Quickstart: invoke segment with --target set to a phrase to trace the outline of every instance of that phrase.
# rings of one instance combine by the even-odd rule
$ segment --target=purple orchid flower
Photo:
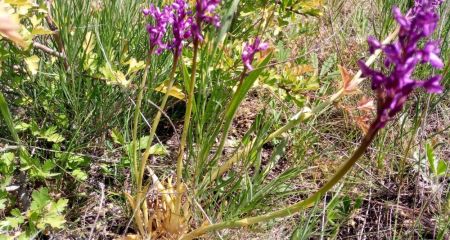
[[[372,53],[378,49],[382,50],[385,56],[385,70],[384,72],[369,68],[363,61],[359,62],[363,75],[372,79],[372,88],[378,92],[379,99],[377,117],[375,128],[383,128],[389,120],[393,118],[398,112],[402,110],[404,104],[413,90],[417,88],[423,88],[430,93],[439,93],[443,92],[443,88],[440,82],[443,76],[437,75],[431,77],[427,80],[422,81],[413,79],[412,75],[418,65],[428,63],[434,68],[441,69],[445,66],[439,55],[440,51],[439,45],[439,41],[429,40],[425,42],[424,47],[420,48],[418,43],[424,40],[429,39],[435,30],[439,19],[436,9],[439,4],[434,4],[440,1],[423,0],[419,0],[415,6],[408,15],[404,16],[399,9],[395,7],[393,11],[394,18],[400,26],[399,38],[395,43],[391,44],[383,45],[373,37],[368,38],[369,51]]]
[[[252,71],[253,70],[252,63],[254,61],[254,57],[257,52],[260,52],[265,50],[268,49],[269,45],[268,43],[261,42],[260,38],[256,38],[253,43],[254,44],[245,43],[244,46],[242,54],[242,60],[246,69],[250,71]]]
[[[172,4],[172,8],[174,11],[174,20],[172,28],[173,34],[173,40],[170,47],[174,52],[176,56],[180,56],[183,46],[184,41],[188,39],[192,36],[191,27],[192,29],[192,19],[189,15],[187,11],[188,5],[185,0],[177,0]]]
[[[220,20],[219,16],[215,13],[216,7],[220,4],[221,0],[197,0],[196,5],[195,22],[193,23],[192,30],[192,34],[195,42],[199,42],[203,41],[202,28],[202,23],[210,24],[216,27],[220,27]]]
[[[168,24],[173,23],[174,19],[172,10],[168,5],[161,10],[157,7],[152,4],[148,9],[143,9],[143,14],[146,16],[151,16],[154,20],[154,24],[149,24],[146,26],[149,36],[150,48],[152,52],[155,48],[157,54],[160,54],[163,50],[168,48],[167,44],[162,41],[167,31]]]

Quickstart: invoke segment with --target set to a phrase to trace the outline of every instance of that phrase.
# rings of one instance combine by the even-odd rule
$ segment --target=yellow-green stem
[[[162,111],[164,111],[166,105],[169,97],[170,93],[175,81],[174,77],[178,63],[179,56],[175,53],[174,57],[172,69],[169,75],[168,81],[166,85],[166,92],[163,98],[160,106],[151,126],[150,133],[145,152],[142,156],[140,166],[139,164],[140,171],[138,181],[138,186],[142,186],[143,177],[145,173],[145,167],[148,159],[150,155],[151,145],[154,139],[156,132],[158,126],[162,115]]]
[[[193,58],[192,69],[190,81],[189,86],[189,91],[187,99],[187,104],[182,135],[181,139],[180,144],[179,152],[177,160],[177,167],[176,172],[177,176],[176,183],[176,188],[178,193],[181,194],[182,182],[183,159],[185,148],[187,141],[187,137],[189,130],[190,124],[193,105],[194,99],[195,81],[195,77],[197,65],[198,41],[194,41]],[[176,214],[180,214],[181,204],[181,196],[177,197],[175,208]]]
[[[175,54],[172,69],[169,75],[168,83],[166,85],[166,92],[163,98],[159,109],[152,123],[150,134],[144,154],[142,155],[140,165],[136,164],[136,170],[134,174],[136,174],[136,194],[134,199],[135,201],[135,222],[142,236],[146,237],[147,235],[144,229],[149,229],[149,226],[145,226],[145,228],[140,224],[144,223],[151,224],[148,220],[148,214],[144,213],[148,211],[146,205],[144,204],[141,210],[141,205],[146,195],[146,191],[144,191],[143,186],[143,179],[145,172],[145,168],[148,158],[150,154],[151,145],[153,141],[158,126],[161,118],[162,112],[166,105],[169,95],[171,89],[174,83],[174,77],[177,66],[178,60],[178,55]],[[142,101],[143,96],[143,92],[145,88],[145,84],[143,79],[140,93],[138,97],[137,116],[139,120],[140,108]],[[134,137],[134,141],[133,145],[134,155],[138,156],[137,155],[136,143],[137,141],[137,135],[136,112],[135,115],[135,123],[133,131]],[[142,216],[144,214],[145,219],[143,221]],[[137,163],[137,156],[136,161]]]
[[[228,221],[221,223],[201,227],[181,237],[182,240],[189,240],[202,235],[208,232],[220,230],[228,228],[244,227],[249,225],[267,221],[272,219],[290,216],[313,205],[318,200],[328,191],[340,181],[364,153],[373,141],[379,130],[374,123],[368,133],[364,138],[360,146],[354,153],[351,158],[346,161],[326,184],[305,200],[301,201],[283,209],[265,214],[264,215],[236,220]]]
[[[151,56],[152,51],[150,51],[148,56],[146,60],[146,65],[141,83],[139,87],[139,91],[138,96],[136,102],[136,108],[134,114],[133,126],[132,133],[132,149],[131,154],[133,162],[133,171],[134,179],[136,186],[136,199],[140,199],[139,197],[141,190],[142,186],[138,182],[138,174],[137,147],[137,135],[141,110],[142,102],[145,90],[148,74],[150,68]],[[146,233],[142,225],[142,218],[141,211],[137,211],[134,215],[135,221],[141,235],[145,236]],[[136,205],[138,202],[136,200]]]
[[[132,133],[132,153],[131,151],[133,162],[133,173],[135,177],[135,183],[137,183],[138,162],[137,161],[137,135],[141,109],[142,102],[145,90],[146,83],[151,61],[151,51],[146,60],[146,66],[144,71],[143,78],[139,87],[139,91],[136,103],[136,109],[134,113],[134,117]],[[140,185],[137,185],[137,189],[139,192],[140,188]]]

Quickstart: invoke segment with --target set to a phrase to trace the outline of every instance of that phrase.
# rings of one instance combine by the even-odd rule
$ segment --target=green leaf
[[[29,129],[31,125],[27,123],[23,122],[21,122],[15,125],[15,129],[20,132],[21,132],[25,131]]]
[[[135,58],[131,58],[127,63],[129,64],[129,68],[127,72],[127,75],[137,72],[145,68],[145,63],[144,61],[140,61],[138,62]]]
[[[150,154],[153,155],[166,155],[169,153],[165,146],[159,143],[152,146],[151,146],[150,150]],[[145,136],[140,138],[137,148],[137,150],[145,150],[149,140],[149,136]],[[131,153],[131,144],[127,144],[127,148]]]
[[[22,216],[20,211],[18,210],[20,209],[14,209],[9,213],[13,216],[11,217],[6,217],[5,220],[0,222],[0,229],[3,228],[7,228],[5,229],[12,228],[17,228],[23,223],[24,223],[25,218]]]
[[[326,60],[325,61],[322,66],[320,73],[320,75],[319,75],[321,78],[326,76],[326,74],[328,74],[334,66],[336,64],[337,58],[335,54],[333,54]]]
[[[40,211],[49,204],[49,202],[51,199],[49,195],[48,190],[47,188],[42,188],[37,191],[33,191],[32,196],[32,202],[30,208],[30,209],[33,213],[33,211],[39,212]]]
[[[6,206],[6,204],[5,204],[7,201],[7,199],[0,199],[0,210],[4,210]]]
[[[54,32],[50,30],[43,27],[44,26],[39,26],[35,28],[34,28],[31,33],[33,36],[46,35],[50,35],[54,33]]]
[[[435,157],[434,150],[433,146],[431,144],[427,143],[426,146],[426,150],[427,158],[430,168],[431,172],[437,177],[439,177],[445,175],[448,167],[446,162],[442,160],[440,160]]]
[[[112,128],[111,136],[113,139],[114,143],[122,145],[126,144],[125,143],[125,141],[123,136],[120,131],[116,128],[114,128],[113,130]]]
[[[44,217],[42,219],[38,224],[37,227],[42,230],[44,230],[45,229],[47,224],[51,226],[52,228],[56,228],[61,229],[66,221],[63,215],[51,214],[52,215],[47,215]]]
[[[105,67],[100,68],[100,71],[106,79],[107,80],[107,84],[119,85],[124,87],[128,87],[131,81],[126,79],[126,76],[119,70],[114,70],[107,66],[103,66]]]
[[[155,155],[167,155],[168,153],[168,151],[164,145],[160,144],[156,144],[152,146],[151,146],[150,150],[150,154]]]
[[[87,180],[88,176],[86,172],[85,172],[80,169],[76,169],[72,172],[72,176],[76,178],[78,180],[83,181]]]
[[[431,172],[435,175],[437,175],[437,162],[435,158],[433,147],[432,148],[431,144],[427,143],[426,146],[426,150],[427,158],[430,168]]]
[[[92,52],[94,48],[96,43],[95,40],[96,40],[92,33],[90,31],[86,33],[84,42],[83,43],[83,47],[84,53],[88,55]]]
[[[42,166],[43,173],[44,172],[48,173],[53,169],[54,169],[56,165],[54,162],[55,161],[50,160],[46,160]]]
[[[40,138],[43,138],[50,142],[57,143],[63,142],[65,139],[64,137],[57,133],[56,134],[57,128],[54,126],[47,129],[47,130],[38,134],[39,136],[40,134]]]
[[[51,209],[53,209],[58,213],[62,213],[65,209],[67,207],[68,201],[67,199],[59,199],[56,203],[55,205],[54,203],[54,208]]]
[[[2,162],[0,164],[3,164],[7,166],[8,167],[13,163],[15,155],[13,154],[15,153],[9,152],[7,153],[5,153],[1,155],[0,159]]]
[[[46,139],[47,139],[47,141],[55,143],[59,143],[64,141],[66,139],[59,134],[56,133],[54,134],[49,135]]]
[[[437,166],[436,171],[436,175],[439,176],[444,176],[446,174],[447,170],[448,167],[446,162],[443,160],[439,160]]]
[[[270,60],[273,54],[269,54],[255,70],[251,72],[245,79],[243,79],[242,83],[238,88],[234,94],[225,112],[225,116],[224,121],[221,141],[216,154],[221,153],[225,144],[231,124],[239,107],[246,96],[248,92],[254,84]]]
[[[20,141],[17,132],[14,127],[12,116],[9,110],[8,105],[4,96],[2,92],[0,92],[0,112],[14,140],[15,141],[19,143]]]
[[[30,71],[32,75],[36,75],[38,71],[39,65],[40,60],[38,56],[34,55],[24,59],[25,62],[27,66],[29,71]]]
[[[43,230],[47,227],[44,226],[47,224],[51,226],[53,228],[62,228],[64,224],[65,222],[66,224],[66,220],[65,220],[63,215],[51,214],[53,215],[48,215],[43,218],[37,226],[39,228]]]
[[[181,100],[185,100],[186,98],[185,94],[183,92],[179,86],[173,85],[169,92],[169,96],[171,96]],[[167,91],[167,82],[168,81],[164,82],[159,86],[155,88],[155,91],[157,91],[165,94]]]

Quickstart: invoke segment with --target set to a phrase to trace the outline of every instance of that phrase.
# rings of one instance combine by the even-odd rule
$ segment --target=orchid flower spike
[[[263,42],[258,38],[256,38],[253,43],[254,44],[245,43],[243,49],[242,56],[242,60],[246,69],[250,71],[252,71],[253,70],[252,63],[254,60],[255,54],[258,52],[264,51],[268,49],[269,45],[268,43]]]
[[[152,4],[149,8],[143,10],[143,14],[146,16],[151,16],[155,22],[152,24],[147,24],[147,30],[149,37],[150,47],[151,51],[156,50],[156,54],[160,54],[163,50],[168,48],[167,44],[163,42],[163,40],[166,34],[167,30],[169,24],[173,23],[174,19],[173,13],[171,7],[169,6],[164,7],[162,10]]]
[[[398,7],[394,7],[393,14],[395,19],[400,26],[399,37],[397,41],[391,44],[383,45],[373,37],[368,38],[369,49],[371,53],[378,49],[382,50],[385,56],[385,70],[376,70],[369,67],[361,60],[359,65],[363,75],[372,79],[372,87],[378,94],[378,109],[375,127],[379,128],[383,128],[389,120],[402,110],[404,104],[414,89],[419,88],[423,88],[430,93],[442,93],[444,88],[441,84],[442,75],[431,76],[425,80],[417,80],[413,78],[413,74],[418,65],[427,63],[437,69],[441,69],[445,66],[440,56],[440,41],[430,39],[437,26],[440,17],[437,13],[438,1],[426,0],[417,0],[414,8],[407,15],[403,15]],[[419,47],[419,42],[425,41],[423,47]]]
[[[196,0],[196,7],[195,20],[193,24],[192,30],[192,34],[195,41],[199,41],[199,42],[203,41],[202,28],[203,23],[212,25],[216,27],[220,27],[220,19],[216,12],[215,12],[218,5],[220,4],[221,0]]]

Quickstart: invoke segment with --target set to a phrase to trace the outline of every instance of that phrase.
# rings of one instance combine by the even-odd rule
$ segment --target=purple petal
[[[442,78],[442,76],[440,75],[436,75],[428,80],[423,82],[423,87],[430,93],[442,93],[444,89],[440,82],[441,82]]]

